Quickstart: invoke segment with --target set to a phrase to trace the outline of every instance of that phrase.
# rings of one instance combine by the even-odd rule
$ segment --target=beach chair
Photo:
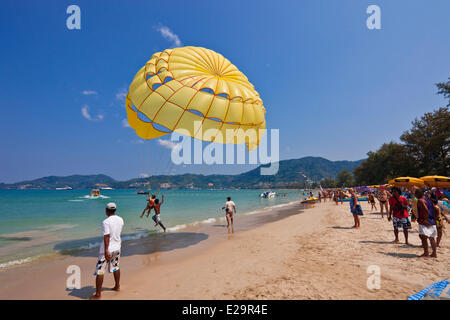
[[[407,300],[437,300],[435,299],[442,300],[450,300],[450,281],[445,280],[431,284],[431,285],[407,298]]]

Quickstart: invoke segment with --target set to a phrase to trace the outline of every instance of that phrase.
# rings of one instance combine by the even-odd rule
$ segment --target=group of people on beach
[[[446,193],[437,188],[422,189],[417,187],[412,187],[402,192],[402,188],[394,186],[390,193],[385,187],[380,187],[376,193],[370,190],[361,193],[362,196],[367,196],[367,200],[371,206],[371,210],[378,210],[374,199],[378,199],[382,220],[386,214],[388,221],[392,221],[395,239],[392,243],[399,243],[399,229],[403,230],[406,245],[411,245],[408,241],[408,232],[411,228],[411,220],[418,223],[419,234],[424,252],[420,257],[437,257],[437,249],[440,244],[445,226],[444,221],[450,224],[450,219],[437,203],[440,201],[450,202],[445,196]],[[354,224],[352,228],[360,229],[360,221],[359,217],[363,215],[362,209],[359,203],[358,196],[353,188],[348,188],[349,196],[342,189],[334,190],[323,190],[319,191],[319,200],[333,199],[337,206],[339,201],[343,203],[345,198],[350,198],[350,210],[354,219]],[[428,248],[431,247],[431,255]]]

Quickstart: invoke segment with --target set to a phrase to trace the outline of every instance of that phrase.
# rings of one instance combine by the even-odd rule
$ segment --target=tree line
[[[362,161],[360,166],[356,167],[352,173],[346,170],[341,171],[335,179],[323,179],[321,183],[322,187],[343,187],[385,184],[389,180],[401,176],[408,176],[419,177],[427,175],[437,175],[448,176],[450,172],[450,158],[449,154],[450,146],[450,81],[435,84],[438,89],[437,94],[443,95],[444,99],[448,100],[448,104],[433,111],[426,113],[419,119],[414,120],[410,129],[405,131],[400,137],[400,143],[391,141],[382,145],[378,150],[367,152],[368,158]]]

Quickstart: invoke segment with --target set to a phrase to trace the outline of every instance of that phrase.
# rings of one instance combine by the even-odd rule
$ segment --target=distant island
[[[335,179],[338,173],[344,170],[352,172],[354,168],[360,165],[362,160],[354,161],[331,161],[321,157],[306,157],[298,159],[284,160],[279,162],[279,170],[276,175],[268,176],[260,176],[260,167],[241,174],[231,175],[209,175],[193,174],[171,175],[157,175],[144,178],[137,178],[124,181],[118,181],[104,174],[90,175],[74,175],[62,177],[50,176],[28,181],[24,181],[10,184],[0,183],[0,189],[45,189],[50,190],[103,188],[104,189],[143,189],[151,187],[153,189],[220,189],[239,188],[243,189],[264,188],[294,188],[317,187],[323,179]]]

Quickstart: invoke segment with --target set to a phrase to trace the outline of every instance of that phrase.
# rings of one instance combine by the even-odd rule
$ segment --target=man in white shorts
[[[121,245],[121,233],[123,228],[124,222],[122,218],[115,215],[116,207],[116,203],[108,203],[105,208],[105,212],[108,217],[102,223],[102,227],[103,241],[100,247],[99,257],[94,275],[96,276],[96,294],[89,299],[100,299],[104,275],[106,271],[113,272],[115,281],[115,285],[113,290],[118,291],[120,290],[120,269],[119,264]]]
[[[415,191],[415,195],[418,200],[417,203],[418,218],[419,228],[419,236],[422,242],[422,246],[425,252],[420,257],[430,257],[437,258],[436,248],[437,248],[436,242],[437,232],[434,211],[429,210],[433,207],[429,207],[426,199],[424,199],[424,195],[422,190],[419,189]],[[430,256],[428,249],[428,241],[429,240],[432,248],[432,252]]]

